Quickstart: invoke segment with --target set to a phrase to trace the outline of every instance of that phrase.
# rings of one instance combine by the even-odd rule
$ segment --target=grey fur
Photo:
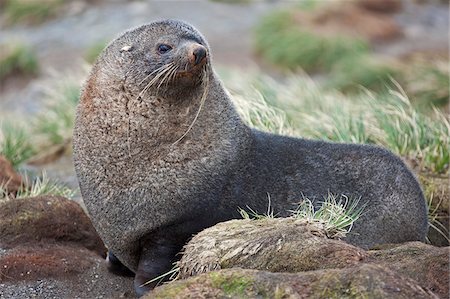
[[[261,212],[267,209],[267,193],[271,196],[272,208],[282,216],[305,196],[318,202],[329,192],[361,199],[359,204],[366,204],[365,212],[355,225],[347,240],[351,243],[367,248],[380,243],[395,243],[414,240],[424,240],[428,229],[426,205],[418,182],[401,160],[385,149],[372,146],[348,144],[337,144],[278,136],[250,129],[242,121],[212,68],[209,47],[200,33],[191,26],[179,21],[162,21],[145,25],[124,33],[109,45],[100,56],[86,83],[78,109],[74,137],[74,160],[83,198],[94,225],[107,246],[130,269],[137,271],[141,249],[145,246],[145,240],[155,232],[171,234],[185,227],[188,235],[220,221],[239,217],[238,207],[248,207]],[[198,110],[205,85],[194,80],[177,79],[162,88],[157,96],[153,87],[139,98],[142,87],[138,85],[149,73],[164,62],[153,53],[156,40],[175,42],[177,48],[169,58],[182,61],[185,47],[195,40],[208,49],[208,63],[206,68],[209,79],[206,101],[191,131],[177,144],[173,144],[186,130]]]

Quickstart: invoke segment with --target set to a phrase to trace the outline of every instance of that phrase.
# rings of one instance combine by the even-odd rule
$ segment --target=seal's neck
[[[178,157],[200,155],[212,150],[230,152],[231,148],[239,145],[240,140],[245,140],[242,135],[248,134],[248,129],[241,121],[227,93],[212,70],[209,75],[207,84],[200,85],[195,89],[184,93],[177,98],[169,99],[149,94],[140,96],[128,88],[125,83],[117,82],[107,89],[98,90],[97,76],[93,75],[86,83],[79,108],[79,121],[88,122],[84,127],[89,128],[84,134],[93,151],[103,152],[105,158],[109,156],[126,159],[134,158],[156,160],[164,158],[170,153],[179,153]]]

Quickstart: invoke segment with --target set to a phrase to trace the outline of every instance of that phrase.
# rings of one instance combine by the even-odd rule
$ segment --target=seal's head
[[[149,23],[125,32],[109,44],[99,56],[83,89],[78,110],[79,121],[84,123],[83,127],[91,127],[89,134],[110,155],[122,156],[127,151],[129,156],[139,152],[144,156],[143,149],[148,150],[152,154],[144,154],[150,157],[159,156],[166,152],[161,147],[177,144],[190,132],[194,123],[198,126],[198,116],[203,107],[208,94],[212,94],[210,83],[214,75],[211,66],[210,49],[204,37],[192,26],[181,21],[165,20]],[[128,143],[128,149],[121,148]],[[204,134],[197,130],[197,134]]]
[[[174,98],[178,99],[185,94],[189,94],[191,89],[196,88],[204,79],[209,69],[210,51],[207,43],[201,34],[192,26],[181,21],[171,20],[165,20],[147,24],[126,32],[111,43],[99,57],[97,64],[102,66],[102,70],[110,80],[114,81],[114,85],[120,81],[125,84],[128,92],[142,95],[159,96],[169,99]]]

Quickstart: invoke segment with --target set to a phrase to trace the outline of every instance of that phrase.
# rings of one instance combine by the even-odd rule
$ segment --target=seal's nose
[[[194,54],[195,60],[194,65],[198,65],[206,56],[206,51],[205,47],[199,45],[195,47],[193,51],[193,56]]]

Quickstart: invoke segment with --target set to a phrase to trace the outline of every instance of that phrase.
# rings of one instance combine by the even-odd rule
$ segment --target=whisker
[[[137,97],[141,97],[155,82],[167,72],[169,71],[173,64],[172,62],[171,64],[167,64],[163,70],[161,71],[151,80],[150,81],[138,95]]]
[[[176,66],[175,67],[174,65],[170,67],[166,74],[163,78],[158,85],[157,90],[157,92],[167,78],[169,77],[172,71]]]
[[[166,67],[171,64],[174,64],[172,63],[168,63],[170,64],[166,64],[156,69],[146,76],[142,81],[137,84],[140,85],[152,75],[156,73]]]
[[[170,145],[172,146],[176,145],[178,143],[187,135],[194,125],[197,120],[205,102],[208,94],[209,80],[209,76],[205,70],[202,80],[204,84],[204,90],[201,99],[199,108],[194,118],[190,125],[183,135],[179,138],[173,143]]]
[[[170,81],[174,80],[175,77],[177,73],[179,66],[177,65],[173,70],[167,82],[166,83],[166,87]]]
[[[157,88],[157,94],[158,94],[161,87],[165,82],[167,87],[167,83],[172,73],[172,72],[176,67],[176,65],[173,65],[167,72],[166,74],[159,84]]]

